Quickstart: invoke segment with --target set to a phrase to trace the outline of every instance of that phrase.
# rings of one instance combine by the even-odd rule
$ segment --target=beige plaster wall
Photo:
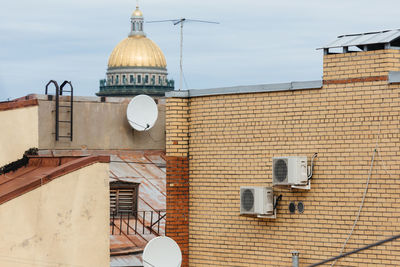
[[[0,266],[4,267],[25,266],[109,266],[109,201],[108,164],[102,163],[97,163],[56,179],[36,189],[0,205]]]
[[[38,147],[39,138],[38,133],[38,106],[33,106],[29,107],[21,108],[3,111],[0,111],[0,121],[1,125],[0,138],[0,166],[1,166],[21,158],[26,150],[33,147]]]
[[[157,121],[153,128],[146,132],[142,132],[134,131],[130,126],[126,118],[126,109],[130,99],[126,99],[126,102],[103,102],[75,101],[73,112],[73,140],[72,142],[67,139],[60,139],[57,143],[55,140],[55,128],[54,105],[54,101],[47,101],[43,100],[39,101],[39,149],[127,149],[131,150],[142,149],[165,149],[165,104],[158,104],[159,116]],[[64,128],[60,128],[60,135],[64,135],[69,132],[69,125],[64,124]],[[60,112],[60,119],[66,119],[69,113],[65,112]]]

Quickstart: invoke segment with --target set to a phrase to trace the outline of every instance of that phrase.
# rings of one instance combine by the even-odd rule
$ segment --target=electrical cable
[[[368,176],[365,187],[361,202],[359,207],[357,215],[352,227],[352,228],[341,249],[340,252],[339,256],[342,256],[344,250],[347,244],[347,243],[352,235],[357,224],[358,223],[361,212],[364,205],[365,200],[368,189],[371,176],[376,152],[377,154],[378,149],[380,136],[381,128],[381,118],[379,115],[379,122],[378,133],[375,146],[372,157],[369,171]],[[331,264],[331,267],[333,267],[336,263],[338,259],[334,259],[336,260]]]
[[[389,238],[373,243],[346,253],[342,255],[331,258],[308,266],[309,267],[314,267],[319,266],[334,260],[338,260],[339,259],[359,252],[365,250],[381,245],[385,243],[393,241],[400,238],[400,235],[396,235]]]
[[[141,127],[145,130],[151,127],[150,126],[149,124],[146,124],[146,127],[142,125],[128,119],[129,122],[137,125]]]
[[[156,142],[160,142],[166,139],[163,138],[157,139],[156,139],[151,136],[150,131],[146,131],[146,132],[152,141],[158,143]]]
[[[282,198],[282,194],[281,194],[276,198],[273,208],[275,210],[277,207],[279,202]]]
[[[307,181],[311,180],[311,179],[313,175],[314,161],[315,157],[319,156],[318,155],[318,153],[314,153],[314,155],[312,157],[311,161],[310,174],[308,175],[308,179]]]

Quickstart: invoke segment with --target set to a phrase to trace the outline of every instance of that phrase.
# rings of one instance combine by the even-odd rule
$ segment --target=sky
[[[318,80],[322,79],[322,50],[315,50],[335,39],[338,35],[400,28],[399,14],[400,0],[337,0],[333,1],[313,0],[249,0],[245,1],[231,0],[140,0],[139,5],[144,14],[145,21],[183,18],[216,21],[221,24],[188,23],[184,25],[183,69],[186,82],[184,89],[200,89],[243,85],[264,84],[284,82]],[[129,34],[130,26],[130,16],[136,5],[136,0],[34,0],[3,1],[0,13],[0,102],[34,93],[43,95],[47,81],[53,79],[61,83],[65,80],[73,81],[75,95],[94,96],[99,86],[99,80],[105,78],[108,58],[114,47]],[[150,23],[144,25],[144,31],[161,49],[165,54],[169,76],[179,84],[179,28],[171,23]]]

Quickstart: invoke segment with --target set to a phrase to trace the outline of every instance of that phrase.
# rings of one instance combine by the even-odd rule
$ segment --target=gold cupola
[[[142,12],[137,5],[130,18],[131,25],[128,37],[121,41],[112,51],[108,61],[107,78],[100,81],[100,92],[96,95],[103,96],[107,96],[116,95],[114,96],[136,95],[142,93],[153,95],[163,95],[166,91],[170,91],[174,89],[174,80],[167,80],[167,66],[165,56],[159,47],[151,40],[147,37],[143,30],[144,19]]]
[[[146,37],[146,35],[143,31],[143,14],[137,6],[131,17],[131,31],[128,37],[121,41],[114,49],[109,57],[108,68],[123,67],[147,67],[166,68],[166,61],[163,53],[161,50],[153,41]]]
[[[125,67],[147,67],[166,68],[166,61],[163,53],[159,47],[151,40],[144,36],[137,35],[133,35],[121,41],[114,49],[111,54],[109,58],[108,64],[108,68]]]

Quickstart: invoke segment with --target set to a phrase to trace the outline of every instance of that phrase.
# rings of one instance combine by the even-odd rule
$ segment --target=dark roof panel
[[[318,49],[323,49],[343,47],[358,46],[376,44],[381,44],[390,43],[396,39],[400,38],[400,28],[395,30],[389,30],[377,32],[373,32],[356,34],[343,35],[339,36],[333,41]]]

